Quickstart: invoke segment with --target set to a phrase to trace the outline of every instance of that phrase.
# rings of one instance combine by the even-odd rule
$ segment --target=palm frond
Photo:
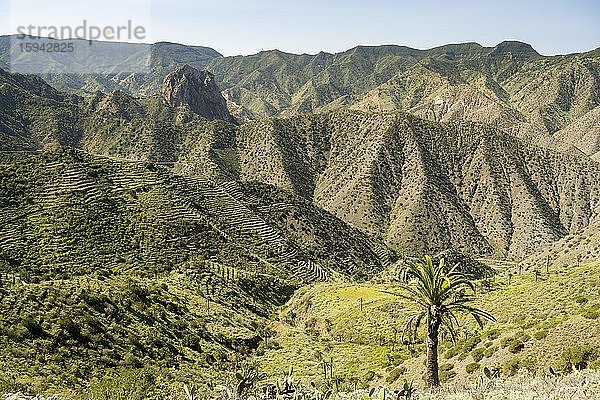
[[[481,327],[487,321],[496,321],[492,314],[469,305],[475,298],[475,284],[469,278],[454,267],[447,269],[443,258],[436,265],[431,256],[425,256],[422,260],[407,267],[403,274],[402,293],[386,292],[410,301],[418,307],[419,311],[408,319],[403,335],[410,333],[414,338],[420,325],[425,318],[428,325],[432,317],[431,312],[436,313],[440,321],[440,327],[450,335],[453,341],[456,339],[457,330],[459,326],[458,313],[469,313]]]

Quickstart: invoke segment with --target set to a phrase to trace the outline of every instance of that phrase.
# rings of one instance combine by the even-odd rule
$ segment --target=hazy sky
[[[557,54],[589,50],[600,47],[600,0],[543,1],[429,0],[400,1],[384,0],[343,1],[311,0],[296,1],[276,0],[242,1],[236,0],[195,1],[191,0],[70,0],[56,1],[34,0],[0,0],[0,26],[3,34],[14,33],[16,26],[26,24],[55,25],[68,24],[77,25],[84,19],[101,26],[131,20],[146,27],[149,35],[147,41],[166,41],[209,46],[226,55],[247,54],[273,48],[296,53],[315,53],[321,50],[331,52],[342,51],[357,45],[398,44],[419,48],[428,48],[447,43],[474,41],[490,46],[507,39],[526,41],[543,54]]]

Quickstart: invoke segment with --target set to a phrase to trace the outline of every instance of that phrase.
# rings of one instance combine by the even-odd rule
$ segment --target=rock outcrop
[[[184,65],[173,72],[166,76],[163,82],[162,93],[163,98],[171,107],[187,107],[193,112],[209,120],[221,120],[235,124],[236,120],[232,117],[227,107],[227,104],[214,80],[214,75],[207,71],[200,71],[188,65]]]

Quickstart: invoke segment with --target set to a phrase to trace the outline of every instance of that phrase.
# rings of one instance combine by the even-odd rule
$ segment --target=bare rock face
[[[188,65],[184,65],[173,72],[166,76],[163,82],[162,93],[163,98],[170,106],[175,107],[185,106],[195,113],[209,120],[221,120],[235,124],[236,120],[232,117],[227,107],[227,104],[214,80],[214,75],[207,71],[200,71]]]

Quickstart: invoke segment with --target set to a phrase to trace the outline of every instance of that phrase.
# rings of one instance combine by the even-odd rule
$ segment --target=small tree
[[[495,321],[494,317],[489,313],[469,305],[475,298],[475,287],[472,281],[465,275],[453,269],[446,270],[443,258],[436,267],[431,256],[425,256],[423,261],[410,266],[405,271],[402,286],[406,294],[395,294],[414,303],[417,309],[415,314],[410,317],[406,323],[403,335],[410,334],[411,338],[416,338],[418,328],[424,323],[427,328],[427,382],[430,387],[439,387],[438,364],[438,338],[440,331],[444,331],[455,341],[459,324],[457,313],[469,313],[482,328],[484,320]]]

